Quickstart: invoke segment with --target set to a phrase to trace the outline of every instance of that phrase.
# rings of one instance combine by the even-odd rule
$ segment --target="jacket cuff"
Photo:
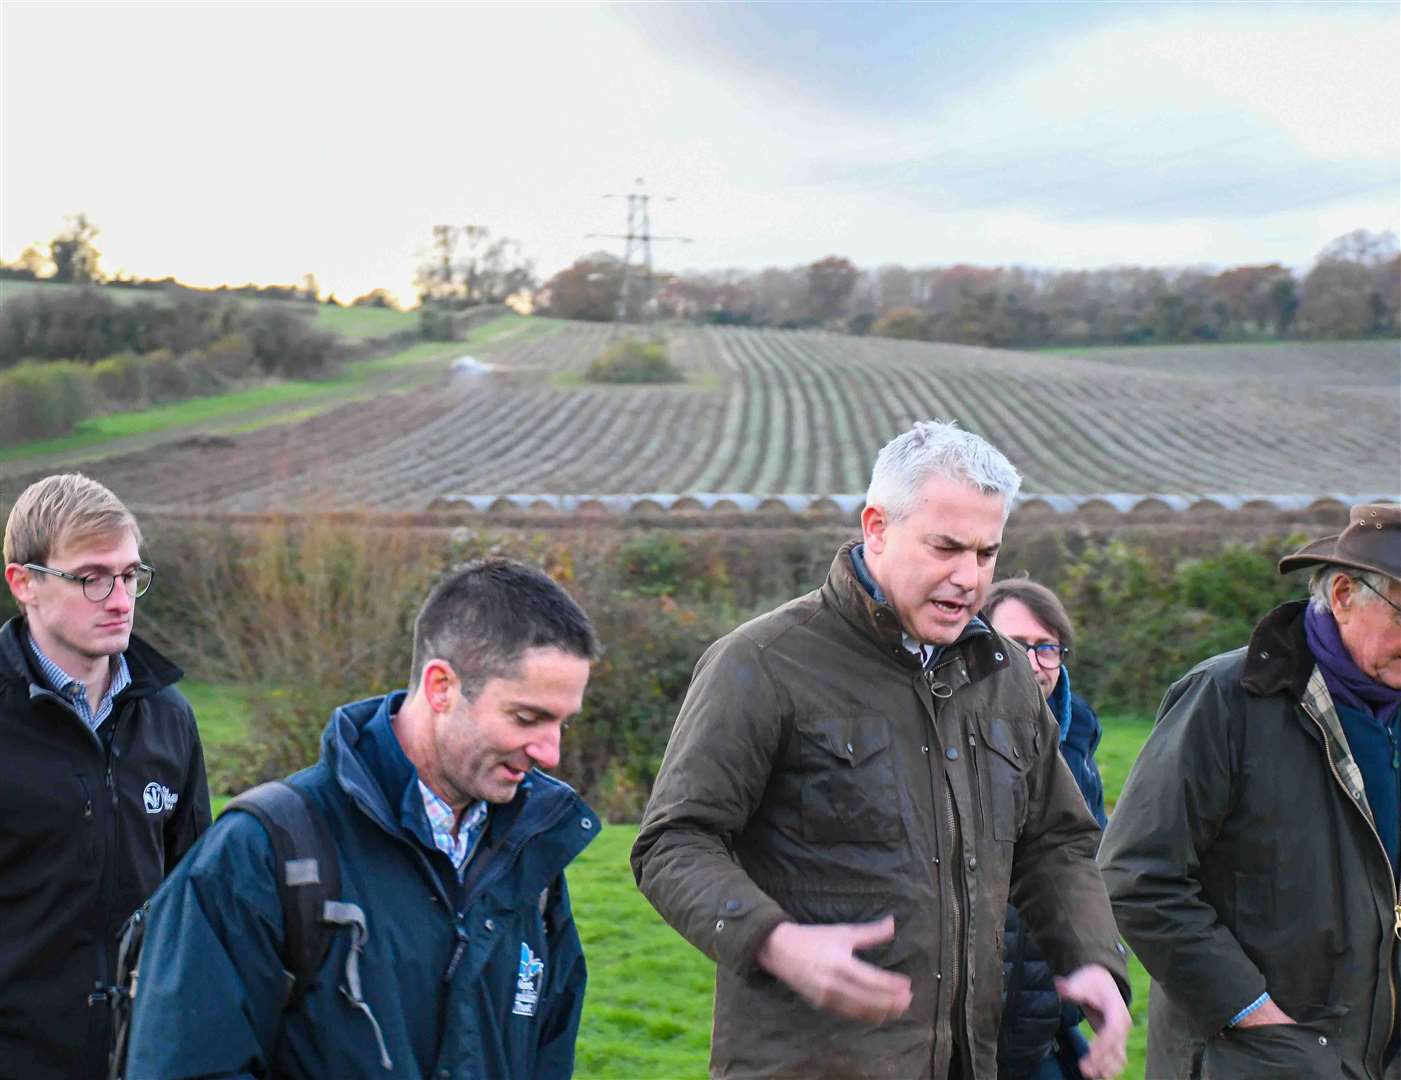
[[[779,924],[793,919],[778,904],[766,897],[758,899],[740,896],[721,898],[717,905],[712,932],[713,954],[719,963],[743,977],[747,978],[759,971],[756,957],[768,937]]]
[[[1132,988],[1128,973],[1127,948],[1122,942],[1115,942],[1112,947],[1105,949],[1097,949],[1088,954],[1082,954],[1075,965],[1076,969],[1088,965],[1098,965],[1107,970],[1115,982],[1126,1007],[1132,1005]]]
[[[1254,1001],[1247,1005],[1233,1016],[1227,1023],[1226,1027],[1234,1027],[1240,1023],[1240,1021],[1271,1000],[1268,993],[1261,993]]]

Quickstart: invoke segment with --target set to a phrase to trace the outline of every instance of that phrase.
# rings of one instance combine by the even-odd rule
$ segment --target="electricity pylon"
[[[653,298],[654,278],[651,246],[653,242],[691,243],[691,238],[676,236],[655,236],[651,234],[649,204],[654,198],[671,203],[675,198],[649,195],[642,188],[644,181],[639,177],[635,182],[638,190],[627,194],[606,194],[606,199],[625,199],[627,203],[627,223],[625,234],[587,234],[589,238],[622,239],[625,243],[616,321],[625,322],[631,312],[636,312],[643,321],[649,321],[654,312]]]

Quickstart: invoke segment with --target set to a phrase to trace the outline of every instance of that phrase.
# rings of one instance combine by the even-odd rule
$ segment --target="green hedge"
[[[67,361],[27,361],[0,372],[0,445],[11,445],[68,432],[79,422],[93,415],[98,397],[91,370],[85,365]]]
[[[229,334],[203,348],[178,355],[166,348],[142,354],[119,353],[89,365],[70,361],[28,361],[0,372],[0,445],[10,445],[67,434],[82,421],[98,413],[133,409],[219,392],[260,374],[252,345],[242,334]]]
[[[585,377],[590,381],[612,383],[661,383],[682,381],[683,375],[669,362],[664,344],[658,341],[646,342],[631,338],[624,338],[610,346],[590,364]]]

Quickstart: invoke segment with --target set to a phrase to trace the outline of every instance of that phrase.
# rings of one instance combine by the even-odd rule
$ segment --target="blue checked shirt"
[[[129,668],[123,653],[111,658],[112,672],[107,691],[100,699],[96,711],[92,709],[87,696],[87,686],[70,675],[43,652],[30,634],[26,634],[29,646],[39,666],[41,676],[47,687],[69,702],[88,727],[96,733],[112,711],[114,698],[131,683]]]
[[[464,814],[460,828],[454,834],[455,814],[450,806],[419,779],[418,783],[435,845],[450,857],[460,881],[464,877],[465,869],[484,830],[488,814],[488,805],[485,800],[479,800],[469,806]]]

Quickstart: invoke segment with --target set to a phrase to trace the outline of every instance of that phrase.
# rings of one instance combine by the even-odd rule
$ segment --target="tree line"
[[[1117,266],[1087,270],[1051,270],[1019,266],[985,267],[962,264],[915,268],[894,264],[865,269],[835,254],[802,266],[692,271],[654,276],[650,290],[634,290],[635,308],[623,314],[631,322],[657,318],[714,324],[786,328],[822,328],[852,334],[1018,348],[1065,345],[1232,341],[1272,338],[1350,338],[1397,335],[1401,330],[1401,251],[1394,233],[1357,230],[1331,241],[1303,274],[1276,262],[1226,268]],[[605,323],[618,318],[624,278],[623,261],[607,251],[588,253],[541,284],[519,243],[476,224],[435,226],[415,274],[422,336],[432,340],[456,337],[455,312],[528,296],[536,313]],[[316,277],[307,273],[299,285],[222,286],[216,290],[189,290],[173,280],[104,275],[95,241],[100,230],[79,213],[43,248],[31,244],[14,263],[0,262],[0,277],[196,292],[249,298],[315,302],[322,299]],[[354,299],[350,306],[400,307],[390,291],[378,287]]]
[[[696,271],[660,276],[647,310],[628,312],[629,318],[657,317],[715,324],[797,328],[821,328],[857,334],[1002,347],[1221,341],[1295,337],[1344,338],[1396,335],[1401,328],[1401,255],[1395,234],[1358,230],[1331,241],[1302,276],[1278,263],[1236,266],[1225,270],[1123,266],[1081,271],[957,265],[912,269],[895,264],[864,270],[842,256],[829,256],[802,267]],[[558,317],[603,321],[615,320],[624,272],[620,258],[595,251],[549,279],[536,293],[536,311]]]

